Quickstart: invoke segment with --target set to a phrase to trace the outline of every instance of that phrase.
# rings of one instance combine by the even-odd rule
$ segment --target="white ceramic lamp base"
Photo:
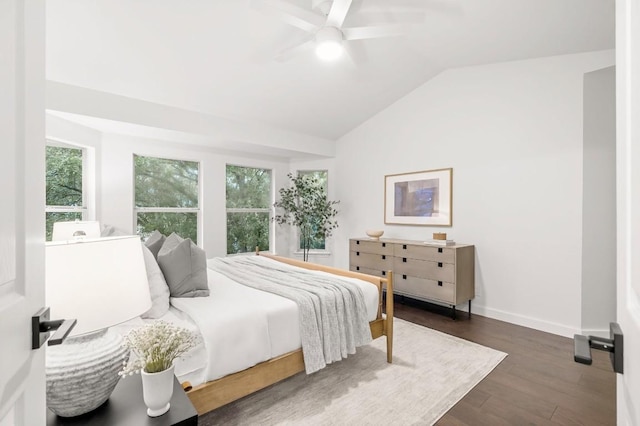
[[[63,417],[74,417],[92,411],[101,405],[108,399],[119,380],[118,372],[122,369],[123,363],[130,351],[122,346],[122,338],[119,334],[107,330],[103,330],[94,334],[70,338],[60,345],[47,347],[46,360],[46,388],[47,406],[57,415]]]

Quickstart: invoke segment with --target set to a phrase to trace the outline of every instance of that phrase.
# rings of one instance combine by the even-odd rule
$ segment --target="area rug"
[[[499,364],[507,354],[399,319],[395,319],[393,365],[386,362],[386,339],[380,338],[365,347],[358,348],[357,354],[311,375],[302,373],[204,415],[198,421],[203,426],[225,425],[432,425]]]

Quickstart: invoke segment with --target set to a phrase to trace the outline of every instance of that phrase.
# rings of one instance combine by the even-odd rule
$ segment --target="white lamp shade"
[[[77,326],[71,331],[71,336],[97,331],[129,320],[147,311],[152,306],[140,238],[136,236],[127,236],[46,243],[46,303],[51,309],[51,319],[77,319]]]
[[[52,237],[52,241],[70,240],[80,238],[100,238],[100,227],[98,221],[64,221],[62,222],[56,222],[53,224]]]

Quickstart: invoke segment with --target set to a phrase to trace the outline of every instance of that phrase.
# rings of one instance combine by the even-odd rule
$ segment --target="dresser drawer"
[[[427,261],[418,260],[405,257],[394,257],[393,268],[394,273],[400,276],[404,275],[437,281],[443,281],[455,283],[455,265],[450,263]]]
[[[387,255],[375,254],[360,252],[350,252],[350,263],[358,266],[363,267],[379,270],[388,270],[393,268],[393,257]]]
[[[375,276],[386,278],[387,278],[387,270],[374,269],[363,267],[353,264],[351,264],[349,270],[354,272],[358,272],[370,275]]]
[[[433,280],[418,278],[394,273],[394,289],[400,293],[443,302],[452,304],[456,304],[455,287],[454,283],[442,281],[438,282]]]
[[[355,239],[350,241],[350,251],[356,252],[357,251],[367,253],[386,255],[390,256],[393,255],[393,244],[388,243],[381,241],[375,241],[363,239]]]
[[[423,245],[401,244],[395,244],[394,252],[394,256],[416,259],[428,260],[446,263],[455,263],[455,249],[451,248]]]

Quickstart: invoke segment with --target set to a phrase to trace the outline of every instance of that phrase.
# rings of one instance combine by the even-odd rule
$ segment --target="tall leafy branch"
[[[312,241],[319,237],[329,237],[338,226],[336,218],[338,212],[335,207],[340,201],[329,201],[324,188],[316,178],[308,175],[294,175],[289,172],[290,186],[279,190],[280,199],[274,203],[277,213],[273,218],[275,222],[281,225],[285,224],[297,227],[300,233],[304,261],[308,261],[309,251]]]

